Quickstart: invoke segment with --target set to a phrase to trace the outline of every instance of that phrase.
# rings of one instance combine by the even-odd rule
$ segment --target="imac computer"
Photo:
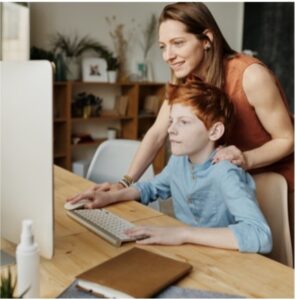
[[[1,185],[1,238],[17,244],[20,240],[22,220],[30,218],[33,222],[33,233],[40,250],[40,255],[50,259],[53,255],[54,228],[53,185],[53,72],[51,63],[47,61],[28,61],[20,62],[2,61],[0,65],[1,99],[1,171],[0,175]]]

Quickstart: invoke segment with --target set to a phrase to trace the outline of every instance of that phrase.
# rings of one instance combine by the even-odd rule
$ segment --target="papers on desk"
[[[100,296],[102,295],[109,298],[149,298],[186,275],[191,271],[192,267],[190,264],[166,257],[140,248],[133,248],[77,276],[77,286],[81,289]]]

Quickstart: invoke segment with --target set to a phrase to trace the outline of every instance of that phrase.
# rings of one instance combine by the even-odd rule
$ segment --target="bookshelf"
[[[118,138],[138,140],[142,140],[144,135],[154,122],[158,112],[144,112],[145,104],[148,96],[157,96],[160,102],[159,107],[164,98],[165,92],[165,84],[161,83],[144,82],[128,83],[108,83],[90,82],[69,81],[65,82],[54,82],[54,164],[70,170],[72,169],[72,161],[75,160],[74,153],[76,150],[94,152],[98,145],[103,142],[106,138],[99,137],[84,143],[74,144],[72,138],[77,132],[77,128],[91,126],[95,130],[102,124],[110,122],[116,123],[118,128]],[[107,98],[113,98],[113,104],[109,103],[109,107],[103,109],[98,117],[90,117],[86,118],[80,117],[72,117],[71,108],[72,102],[75,95],[82,91],[100,96],[102,91],[109,96],[105,99],[103,96],[104,101],[108,101]],[[159,173],[164,167],[166,159],[164,146],[159,152],[153,163],[154,167],[155,173]],[[113,110],[120,96],[124,96],[128,98],[128,103],[125,115],[120,115]]]

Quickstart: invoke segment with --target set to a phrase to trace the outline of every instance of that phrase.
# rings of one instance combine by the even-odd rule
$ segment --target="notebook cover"
[[[139,248],[133,248],[77,276],[79,286],[79,280],[86,281],[93,283],[122,292],[135,298],[148,298],[170,285],[191,271],[192,267],[189,263],[182,262]],[[100,290],[93,290],[93,292],[99,293],[103,292]]]

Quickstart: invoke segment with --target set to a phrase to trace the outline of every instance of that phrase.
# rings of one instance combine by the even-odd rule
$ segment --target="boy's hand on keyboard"
[[[85,193],[89,193],[97,191],[109,191],[110,189],[110,184],[108,183],[101,183],[103,184],[98,184],[94,185],[88,189],[83,192],[74,195],[66,199],[67,202],[71,201],[69,202],[75,203],[81,200],[81,195]]]
[[[90,201],[91,202],[87,204],[86,203],[85,208],[99,208],[104,207],[113,202],[114,202],[114,197],[113,197],[111,192],[98,191],[89,189],[79,194],[72,198],[74,200],[66,200],[69,201],[73,204],[78,202],[82,200],[82,199],[86,199]]]
[[[98,192],[115,191],[123,189],[123,187],[121,184],[117,183],[115,183],[111,184],[111,183],[106,182],[104,183],[94,185],[88,189],[81,193],[76,194],[73,196],[66,199],[67,202],[71,201],[69,202],[75,203],[81,200],[81,195],[87,193]]]
[[[138,244],[151,244],[174,245],[179,245],[185,243],[186,227],[182,226],[172,227],[164,227],[144,226],[140,226],[138,227],[132,228],[125,231],[127,235],[134,238],[141,237],[145,236],[146,238],[137,241]]]

